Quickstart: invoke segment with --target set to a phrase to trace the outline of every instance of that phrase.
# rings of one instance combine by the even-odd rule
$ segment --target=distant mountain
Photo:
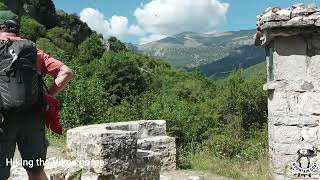
[[[246,68],[261,63],[265,58],[265,53],[263,49],[255,47],[253,44],[253,37],[256,30],[243,30],[237,31],[219,33],[203,34],[191,32],[186,32],[169,37],[161,40],[138,46],[138,50],[149,56],[153,56],[162,58],[176,68],[186,70],[198,69],[200,70],[209,77],[219,77],[224,75],[237,68]]]

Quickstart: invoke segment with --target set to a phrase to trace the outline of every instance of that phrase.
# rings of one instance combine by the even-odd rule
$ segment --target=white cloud
[[[135,25],[131,25],[128,30],[128,34],[136,36],[144,35],[144,32],[139,26]]]
[[[189,31],[205,33],[210,32],[214,32],[216,27],[224,23],[226,19],[226,14],[228,10],[229,4],[220,2],[219,0],[152,0],[145,4],[142,4],[135,10],[134,15],[137,21],[137,24],[130,24],[127,17],[121,16],[113,16],[110,18],[106,18],[100,11],[91,8],[87,8],[81,11],[80,15],[80,19],[88,24],[90,28],[102,34],[106,39],[110,36],[115,36],[121,39],[125,37],[135,37],[140,39],[140,43],[143,44],[154,41],[179,33]]]
[[[144,37],[140,38],[140,44],[145,44],[155,41],[168,37],[166,35],[156,34],[151,34],[151,35]]]
[[[128,18],[123,16],[113,16],[109,19],[108,19],[99,11],[95,9],[91,8],[84,8],[80,13],[80,18],[82,21],[87,23],[90,28],[100,33],[106,38],[110,37],[111,36],[115,36],[121,39],[122,38],[126,36],[132,35],[135,36],[140,36],[144,33],[142,29],[138,26],[137,25],[133,25],[129,26]]]
[[[170,35],[178,33],[187,31],[202,32],[209,32],[213,31],[219,25],[225,22],[226,14],[228,10],[229,4],[225,3],[222,3],[218,0],[153,0],[148,3],[136,9],[134,13],[136,17],[139,26],[143,28],[147,32],[155,34],[159,34]]]

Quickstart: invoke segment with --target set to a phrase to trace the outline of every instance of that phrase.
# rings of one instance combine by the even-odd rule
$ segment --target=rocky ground
[[[171,171],[161,172],[161,175],[160,180],[230,180],[227,178],[219,176],[209,173],[204,172],[200,172],[185,170],[178,170],[176,171]],[[26,174],[24,170],[21,166],[13,166],[11,172],[11,178],[8,180],[27,180],[27,178]],[[48,158],[51,159],[55,158],[59,159],[66,158],[66,153],[60,148],[52,146],[51,145],[48,149]],[[14,157],[17,159],[21,159],[17,149]]]
[[[185,170],[179,170],[175,171],[161,172],[160,180],[230,180],[230,179],[212,174],[210,173],[200,172]]]

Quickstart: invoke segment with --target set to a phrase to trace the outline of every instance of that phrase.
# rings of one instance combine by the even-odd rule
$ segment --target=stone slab
[[[133,131],[138,131],[137,138],[145,138],[151,136],[165,136],[166,134],[166,121],[164,120],[144,120],[140,121],[133,121],[125,122],[113,123],[105,124],[107,130],[118,130]]]
[[[158,136],[156,137],[152,137],[139,139],[138,142],[138,149],[147,150],[148,150],[159,153],[161,158],[161,170],[175,170],[176,168],[176,147],[175,138],[167,136]]]
[[[137,132],[116,130],[107,130],[103,127],[95,127],[97,128],[81,129],[83,130],[75,129],[69,130],[67,133],[67,149],[71,157],[75,158],[80,161],[101,161],[105,162],[101,164],[96,163],[90,164],[86,169],[94,169],[94,172],[98,173],[113,174],[125,174],[130,173],[129,164],[135,159],[137,150]]]

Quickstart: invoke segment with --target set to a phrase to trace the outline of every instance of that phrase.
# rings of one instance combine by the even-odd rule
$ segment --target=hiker
[[[46,138],[45,123],[45,111],[48,110],[48,105],[45,100],[45,96],[56,97],[66,86],[73,76],[71,69],[59,61],[51,57],[41,50],[36,48],[34,43],[19,36],[20,24],[19,17],[10,11],[0,11],[0,125],[1,129],[0,134],[0,180],[8,179],[10,175],[10,170],[13,160],[16,144],[20,152],[22,160],[22,164],[26,170],[30,180],[44,180],[48,179],[43,169],[44,163],[46,157],[48,142]],[[43,75],[49,75],[54,78],[54,82],[47,92],[44,90],[45,85],[42,79]]]

